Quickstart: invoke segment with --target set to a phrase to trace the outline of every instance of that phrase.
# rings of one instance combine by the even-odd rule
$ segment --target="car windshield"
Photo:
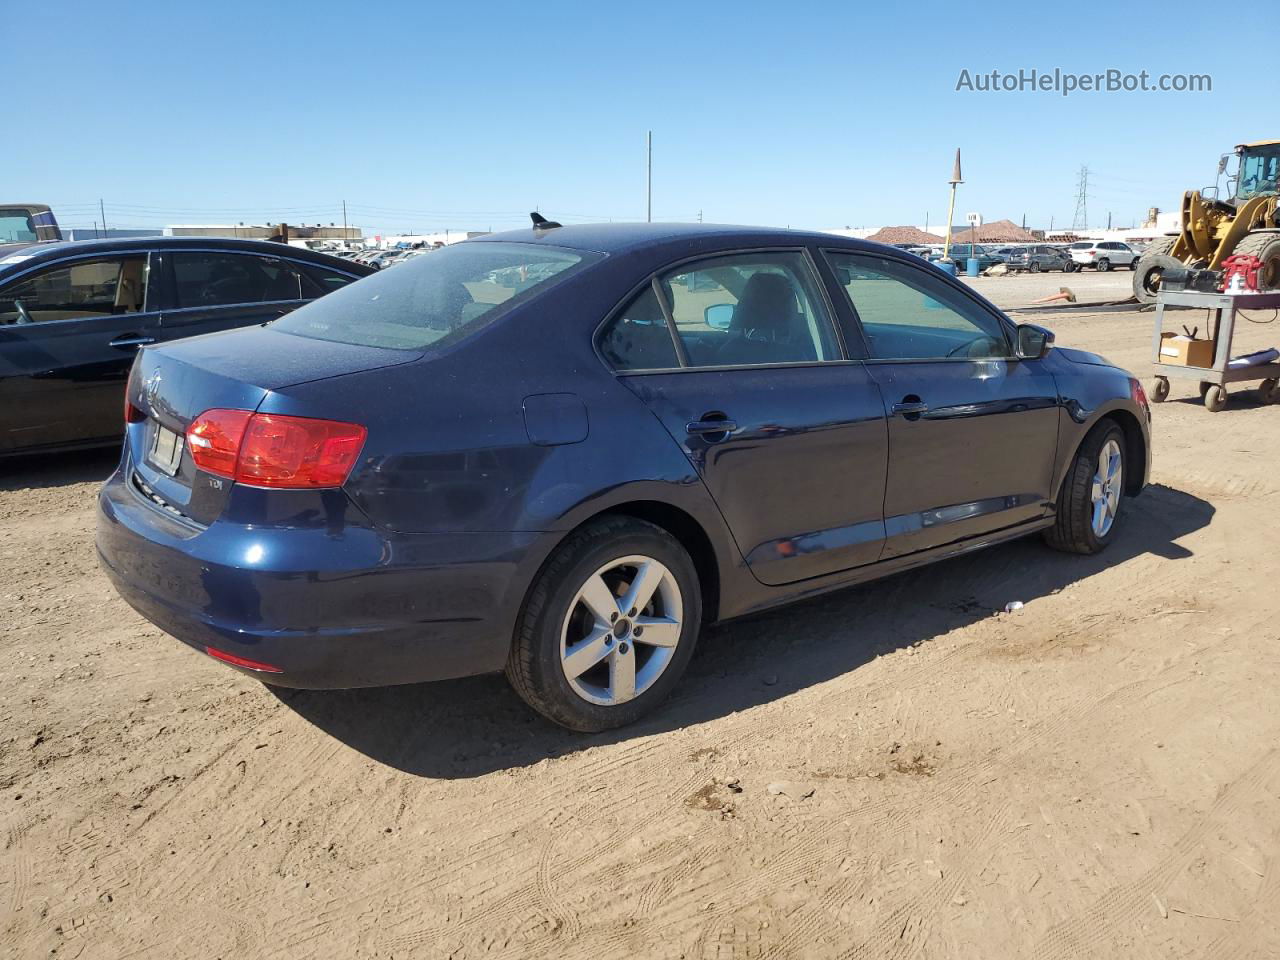
[[[35,242],[39,239],[36,228],[31,217],[25,210],[0,208],[0,243],[12,243]]]
[[[535,244],[484,241],[458,243],[390,271],[373,275],[336,291],[272,323],[272,329],[323,340],[369,346],[419,351],[456,343],[489,323],[515,304],[528,300],[551,282],[596,259],[598,255]]]

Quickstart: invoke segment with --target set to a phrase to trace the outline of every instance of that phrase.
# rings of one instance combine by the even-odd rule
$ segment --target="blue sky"
[[[654,130],[654,218],[818,227],[944,221],[952,151],[963,148],[965,180],[956,207],[1039,226],[1071,224],[1079,166],[1090,165],[1090,222],[1128,224],[1152,206],[1175,207],[1183,189],[1211,183],[1218,155],[1240,140],[1280,136],[1252,105],[1275,100],[1280,88],[1269,56],[1245,57],[1224,32],[1219,43],[1200,35],[1215,28],[1200,3],[1134,4],[1110,17],[1058,4],[995,5],[958,3],[593,3],[303,2],[123,3],[0,0],[0,20],[22,43],[5,43],[7,143],[0,169],[4,200],[51,202],[64,224],[90,224],[101,196],[110,226],[150,226],[176,222],[339,221],[344,198],[351,222],[373,230],[488,229],[522,225],[533,206],[558,219],[644,219],[645,209],[644,131]],[[1211,74],[1212,93],[973,93],[954,90],[961,70],[1015,72],[1019,69]]]

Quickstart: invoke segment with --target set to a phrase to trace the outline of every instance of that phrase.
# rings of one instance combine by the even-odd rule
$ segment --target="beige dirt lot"
[[[1280,955],[1280,568],[1280,407],[1261,407],[1242,395],[1216,416],[1178,389],[1156,412],[1153,485],[1128,507],[1121,535],[1102,558],[1067,557],[1025,540],[709,631],[677,696],[657,718],[608,736],[571,735],[532,717],[498,677],[352,693],[273,692],[165,637],[119,602],[98,570],[93,547],[94,495],[114,456],[78,455],[0,467],[0,956],[31,958],[613,957],[710,958],[1274,958]],[[1146,374],[1150,315],[1076,312],[1049,317],[1060,343],[1087,347]],[[1009,307],[1068,284],[1084,299],[1124,295],[1128,273],[979,280],[973,284]],[[1280,326],[1246,325],[1240,348],[1280,343]]]

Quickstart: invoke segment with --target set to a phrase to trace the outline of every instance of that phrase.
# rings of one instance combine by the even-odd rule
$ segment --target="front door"
[[[602,351],[685,451],[721,511],[752,573],[765,584],[784,584],[870,563],[880,558],[884,537],[882,509],[887,450],[883,407],[878,388],[860,361],[844,361],[827,308],[806,255],[799,251],[773,251],[704,259],[674,269],[645,291],[605,330]]]
[[[884,507],[887,538],[885,557],[906,554],[987,534],[1043,517],[1054,497],[1052,485],[1057,448],[1059,409],[1056,383],[1041,361],[1015,358],[1010,327],[991,308],[927,270],[896,259],[869,254],[827,253],[838,284],[849,299],[868,350],[867,366],[883,394],[888,419],[889,465]]]
[[[15,278],[0,288],[0,450],[32,449],[111,439],[122,435],[124,386],[138,347],[157,338],[158,315],[152,304],[147,253],[66,260]]]

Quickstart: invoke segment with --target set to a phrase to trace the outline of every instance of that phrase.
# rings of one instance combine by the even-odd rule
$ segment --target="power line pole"
[[[348,234],[347,211],[345,199],[342,201],[343,217],[343,240],[344,244],[348,238]]]
[[[106,224],[104,207],[102,198],[100,198],[100,212],[102,219],[103,236],[107,237],[107,228]]]
[[[1089,172],[1087,165],[1082,165],[1079,173],[1076,208],[1072,226],[1072,230],[1088,230],[1087,198]]]
[[[646,222],[652,222],[652,130],[647,132],[647,154],[646,177],[647,185],[646,189],[647,205],[647,211]]]

